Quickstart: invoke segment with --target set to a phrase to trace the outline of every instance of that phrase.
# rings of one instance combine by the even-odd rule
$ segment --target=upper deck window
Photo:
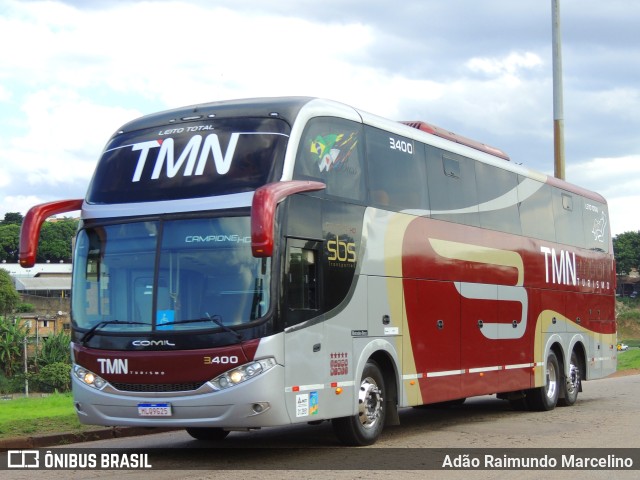
[[[326,184],[326,194],[351,200],[362,201],[366,198],[362,162],[362,128],[360,124],[338,118],[320,117],[311,120],[302,135],[296,159],[294,178],[299,179],[317,180]]]
[[[368,164],[368,174],[371,204],[386,209],[395,210],[428,208],[428,203],[426,183],[426,166],[423,146],[414,140],[371,127],[366,127],[366,148]]]
[[[87,201],[91,203],[105,203],[109,204],[194,198],[250,191],[279,178],[289,133],[289,125],[282,120],[259,118],[236,118],[218,119],[214,118],[196,122],[134,131],[115,136],[107,146],[101,158],[88,192]]]

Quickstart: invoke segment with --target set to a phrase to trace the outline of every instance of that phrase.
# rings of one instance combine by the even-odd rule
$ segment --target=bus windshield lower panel
[[[270,259],[256,259],[251,254],[250,222],[248,217],[231,217],[130,223],[89,228],[82,230],[78,235],[76,243],[72,306],[74,325],[81,329],[90,329],[102,322],[100,332],[141,333],[160,330],[164,333],[207,329],[214,330],[222,328],[219,323],[232,327],[251,322],[263,316],[269,308]]]

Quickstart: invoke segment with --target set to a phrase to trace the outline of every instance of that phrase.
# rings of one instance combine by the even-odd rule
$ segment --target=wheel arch
[[[562,344],[563,345],[562,337],[558,334],[554,333],[546,341],[545,347],[542,351],[541,363],[541,369],[539,367],[536,375],[536,387],[542,386],[546,385],[546,375],[543,373],[546,367],[546,363],[549,352],[553,352],[555,355],[559,365],[560,372],[564,372],[564,365],[566,365],[565,354]],[[540,367],[540,364],[537,365]]]
[[[361,351],[356,372],[356,379],[360,378],[367,362],[374,361],[380,369],[385,383],[386,392],[385,404],[387,411],[385,425],[399,425],[398,409],[399,395],[399,358],[398,353],[392,344],[382,339],[375,339],[368,343]]]
[[[397,366],[387,351],[379,350],[370,356],[371,360],[375,361],[382,373],[384,379],[386,392],[385,405],[387,411],[385,425],[399,425],[398,404],[398,371]]]
[[[578,362],[578,367],[581,374],[582,380],[588,380],[589,378],[587,374],[587,356],[586,352],[587,350],[584,343],[584,338],[581,336],[577,336],[572,339],[571,346],[568,352],[568,358],[571,359],[571,353],[575,352],[577,356]],[[565,374],[568,374],[569,362],[567,362],[567,370],[565,370]]]
[[[566,356],[565,351],[560,341],[556,341],[551,344],[549,350],[555,354],[560,368],[560,372],[566,372],[565,366],[567,365],[567,360]]]

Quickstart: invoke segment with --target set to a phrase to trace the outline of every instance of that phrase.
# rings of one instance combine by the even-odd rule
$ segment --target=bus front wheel
[[[370,361],[365,365],[358,393],[357,406],[357,414],[353,416],[333,419],[332,424],[335,434],[343,444],[354,446],[363,446],[375,443],[382,431],[385,421],[386,414],[385,405],[385,388],[384,379],[378,366],[374,361]]]

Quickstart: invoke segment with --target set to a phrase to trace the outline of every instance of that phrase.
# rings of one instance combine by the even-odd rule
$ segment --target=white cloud
[[[47,199],[83,195],[97,158],[109,135],[125,122],[141,114],[184,105],[240,97],[288,95],[311,95],[335,99],[389,118],[424,120],[505,149],[515,161],[537,169],[552,163],[552,110],[548,25],[534,25],[549,9],[535,0],[511,1],[506,11],[502,2],[490,2],[481,9],[472,1],[451,2],[408,0],[405,10],[375,4],[364,14],[351,4],[315,15],[307,4],[181,1],[80,2],[0,0],[0,71],[0,144],[0,210],[11,211],[10,206],[32,195]],[[572,35],[565,35],[567,143],[586,162],[568,171],[569,180],[605,194],[613,210],[621,210],[636,194],[640,148],[634,140],[640,125],[640,90],[635,87],[632,74],[622,80],[610,72],[611,52],[634,52],[619,47],[630,43],[607,45],[626,24],[632,37],[637,9],[623,13],[593,0],[578,12],[567,9],[579,21],[598,25],[600,36],[590,36],[590,44],[572,43]],[[580,55],[579,86],[571,81],[572,54]],[[430,11],[429,19],[406,18],[406,12]],[[466,6],[475,15],[461,18],[455,11]],[[630,215],[612,222],[614,229],[635,217]],[[598,21],[604,12],[612,22]],[[495,28],[499,19],[506,28]],[[596,135],[604,127],[609,134]]]
[[[0,218],[4,219],[4,213],[9,212],[19,212],[26,213],[32,206],[36,205],[45,201],[43,198],[36,195],[18,195],[16,196],[5,196],[3,199],[3,212]]]
[[[516,78],[516,74],[522,70],[528,70],[543,66],[543,60],[536,54],[532,52],[527,52],[523,53],[511,52],[508,56],[501,58],[478,57],[470,59],[466,65],[472,72],[480,72],[488,75],[499,76],[507,76],[510,78]]]
[[[75,91],[53,87],[51,89],[38,91],[26,97],[23,107],[25,118],[26,130],[22,136],[11,139],[0,155],[10,160],[8,171],[14,181],[24,182],[32,188],[42,184],[62,185],[80,180],[88,181],[92,173],[101,149],[110,134],[124,121],[139,115],[139,112],[122,108],[93,104],[86,98],[80,97]]]

